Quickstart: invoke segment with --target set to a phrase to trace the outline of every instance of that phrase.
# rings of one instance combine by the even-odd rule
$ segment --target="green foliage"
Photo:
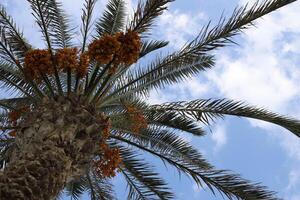
[[[167,46],[170,43],[167,41],[162,41],[150,40],[148,41],[143,41],[143,43],[141,49],[140,58],[141,58],[152,52]]]
[[[106,200],[113,200],[115,199],[114,194],[114,192],[112,188],[112,185],[108,179],[102,178],[97,177],[93,172],[90,172],[83,176],[79,179],[68,182],[65,188],[65,194],[70,197],[70,198],[75,200],[80,199],[84,192],[88,192],[91,200],[99,200],[97,199]]]
[[[153,26],[154,22],[155,19],[163,13],[167,8],[167,4],[174,1],[175,0],[146,0],[146,2],[139,0],[137,8],[134,14],[133,19],[129,27],[130,29],[139,33],[144,33],[148,31]]]
[[[125,16],[126,18],[125,9],[125,1],[123,0],[110,0],[107,5],[106,9],[103,14],[102,18],[99,19],[96,24],[97,38],[98,38],[106,34],[112,35],[113,34],[124,30]]]
[[[84,9],[83,8],[82,18],[81,16],[82,21],[81,32],[83,39],[82,44],[83,42],[82,48],[82,52],[86,51],[85,50],[88,39],[88,37],[91,27],[92,16],[95,5],[97,1],[98,0],[85,0]]]
[[[16,57],[16,59],[21,60],[23,60],[25,52],[29,50],[31,47],[26,41],[23,35],[23,34],[16,25],[12,17],[8,15],[4,7],[0,5],[0,24],[2,35],[2,40],[6,40],[9,45],[12,52]]]
[[[139,155],[134,152],[131,152],[130,149],[123,147],[119,147],[121,152],[123,164],[124,164],[124,169],[121,171],[124,176],[129,188],[128,199],[173,199],[174,197],[172,193],[169,190],[166,183],[160,178],[158,173],[154,172],[154,169],[149,164],[138,158]]]
[[[208,124],[212,121],[225,115],[231,115],[235,116],[251,118],[260,120],[276,124],[285,128],[289,130],[299,137],[300,137],[300,121],[288,117],[282,116],[264,109],[250,106],[241,102],[236,102],[231,100],[221,99],[214,100],[210,99],[206,100],[197,100],[189,102],[182,102],[168,103],[160,105],[155,105],[150,107],[148,111],[152,111],[164,113],[177,113],[183,116],[199,121],[203,123]]]

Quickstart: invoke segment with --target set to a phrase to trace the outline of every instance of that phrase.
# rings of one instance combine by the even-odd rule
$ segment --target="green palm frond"
[[[51,22],[49,23],[50,37],[52,37],[52,41],[55,46],[55,47],[60,48],[72,47],[72,34],[73,30],[70,27],[70,21],[62,8],[62,3],[55,0],[49,0],[49,4],[47,6],[48,11],[50,16],[51,16]]]
[[[150,53],[157,50],[167,46],[169,43],[168,41],[164,41],[150,40],[145,40],[147,41],[143,41],[142,44],[140,55],[139,57],[140,59]]]
[[[71,30],[69,27],[69,21],[66,15],[62,9],[61,3],[56,0],[26,0],[30,3],[33,13],[32,13],[36,20],[36,21],[40,28],[44,38],[50,51],[53,51],[52,47],[63,48],[71,46],[71,38],[72,40]]]
[[[77,200],[79,200],[83,194],[86,190],[86,187],[85,182],[82,177],[80,180],[73,180],[67,183],[65,189],[65,194],[72,199]]]
[[[268,190],[265,186],[261,186],[257,183],[252,183],[240,177],[240,175],[234,174],[230,172],[221,170],[210,170],[203,172],[199,172],[193,171],[192,173],[199,176],[212,192],[214,195],[216,190],[217,191],[225,195],[228,199],[232,200],[237,199],[249,199],[270,200],[280,200],[275,197],[275,193]]]
[[[17,57],[18,60],[22,61],[24,58],[25,53],[32,47],[27,43],[27,42],[23,35],[23,34],[16,25],[12,17],[7,14],[6,9],[2,6],[0,4],[0,30],[3,30],[5,34],[6,38],[6,39],[9,43],[12,50]]]
[[[32,11],[32,15],[33,15],[36,21],[36,22],[40,28],[42,34],[49,50],[52,51],[52,42],[50,36],[51,34],[49,29],[52,18],[53,18],[48,11],[48,5],[50,4],[50,0],[45,0],[47,1],[41,0],[26,0],[30,3]]]
[[[112,188],[112,185],[108,179],[104,178],[101,178],[97,177],[92,171],[78,179],[68,182],[65,188],[66,195],[75,200],[79,200],[85,192],[88,192],[91,200],[113,200],[115,199],[114,194],[115,194]]]
[[[138,154],[125,147],[119,146],[120,150],[123,164],[124,166],[121,170],[128,184],[129,188],[128,199],[163,199],[165,200],[174,198],[173,194],[169,190],[166,183],[161,179],[159,174],[155,172],[152,166],[151,166],[141,159],[138,159]]]
[[[148,1],[144,2],[141,0],[139,0],[137,8],[134,14],[133,19],[129,27],[132,30],[139,33],[143,33],[148,31],[153,25],[155,19],[163,13],[167,8],[167,4],[174,1],[175,0],[146,0]]]
[[[113,186],[108,179],[104,178],[101,178],[97,176],[92,172],[90,172],[90,173],[86,175],[86,187],[90,195],[91,199],[92,200],[99,200],[97,199],[106,200],[115,200],[115,193],[113,189]]]
[[[266,188],[257,184],[253,184],[246,180],[242,179],[239,175],[233,174],[227,171],[215,170],[213,167],[200,157],[196,150],[195,159],[184,159],[183,154],[186,150],[191,151],[191,147],[184,142],[181,138],[176,137],[175,135],[161,132],[162,133],[155,136],[144,137],[143,140],[126,138],[118,136],[111,137],[156,156],[177,169],[179,173],[183,172],[193,178],[193,180],[201,187],[207,186],[215,195],[215,191],[217,191],[231,199],[251,199],[272,200],[276,199],[273,192],[268,191]],[[180,145],[174,151],[173,147],[174,145]],[[191,152],[193,156],[195,152]]]
[[[82,14],[81,18],[82,22],[81,26],[82,42],[81,53],[84,53],[86,49],[87,43],[88,45],[89,34],[92,27],[92,17],[94,8],[97,1],[98,0],[85,0],[84,7],[82,10],[83,13]],[[79,81],[79,76],[77,75],[75,84],[74,89],[75,92],[77,92],[80,80]],[[86,74],[85,78],[86,88],[87,88],[89,81],[89,76],[90,72]],[[91,68],[88,69],[91,70]]]
[[[295,119],[277,114],[269,111],[265,109],[253,107],[241,102],[236,102],[232,100],[221,99],[213,100],[209,99],[207,100],[198,100],[187,102],[177,102],[151,106],[149,110],[153,110],[157,112],[167,113],[168,112],[175,112],[179,114],[207,124],[209,124],[211,120],[221,117],[225,115],[231,115],[256,119],[276,124],[285,128],[293,133],[298,136],[300,136],[300,121]]]
[[[190,133],[196,136],[201,136],[206,135],[204,131],[195,121],[183,116],[176,114],[178,113],[172,113],[170,112],[168,113],[150,112],[145,115],[145,116],[149,125],[153,125],[155,126],[162,127],[171,128],[175,130],[178,130]]]
[[[201,71],[209,69],[214,65],[214,57],[206,55],[188,55],[182,56],[182,54],[174,55],[169,56],[162,60],[160,59],[150,64],[146,69],[142,68],[136,71],[136,74],[132,75],[128,74],[127,80],[119,80],[121,84],[115,88],[115,90],[104,99],[110,101],[111,101],[115,98],[121,98],[128,97],[134,94],[147,94],[152,89],[158,89],[170,84],[179,82],[193,76]]]
[[[127,188],[129,188],[128,195],[127,199],[138,200],[147,200],[147,198],[141,190],[139,184],[135,179],[134,181],[134,177],[132,177],[129,173],[124,170],[121,169],[121,172],[125,179],[127,183]]]
[[[15,68],[15,66],[7,62],[3,61],[1,62],[0,63],[0,86],[4,88],[13,92],[14,93],[25,95],[31,97],[32,89],[31,85],[26,81],[23,75],[24,74],[19,73],[21,72]]]
[[[8,40],[7,35],[4,28],[2,29],[0,29],[0,58],[3,62],[4,61],[8,62],[12,64],[16,64],[18,63],[17,59],[14,54],[11,46],[10,43],[9,38]]]
[[[210,23],[204,27],[197,38],[190,43],[190,51],[197,52],[201,52],[205,53],[214,49],[233,43],[232,38],[251,26],[253,26],[255,20],[286,5],[296,1],[297,0],[272,0],[268,1],[257,1],[249,10],[247,5],[244,7],[236,8],[233,13],[231,17],[227,19],[224,17],[222,17],[217,25],[211,28]]]
[[[81,31],[82,36],[83,40],[82,43],[82,47],[81,52],[83,52],[85,51],[88,40],[88,38],[91,27],[92,16],[95,5],[97,1],[98,0],[85,0],[84,7],[81,19],[82,20]]]
[[[128,144],[134,147],[138,148],[159,158],[163,161],[167,162],[177,168],[179,172],[187,172],[184,168],[197,168],[203,170],[212,169],[211,165],[205,161],[200,153],[183,139],[173,132],[168,131],[168,130],[153,128],[144,130],[140,134],[136,134],[128,132],[113,131],[113,135],[110,137],[112,138]]]
[[[96,30],[97,34],[96,38],[103,36],[105,34],[109,34],[111,35],[117,32],[124,31],[126,13],[125,15],[125,1],[123,0],[110,0],[107,5],[106,9],[103,14],[102,18],[100,18],[96,24]]]

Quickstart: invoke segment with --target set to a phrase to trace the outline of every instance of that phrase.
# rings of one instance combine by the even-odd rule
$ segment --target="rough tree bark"
[[[101,132],[103,125],[103,121],[99,121],[96,117],[98,114],[82,106],[77,102],[73,102],[62,98],[59,101],[53,102],[46,100],[25,117],[24,121],[21,125],[22,129],[18,130],[15,143],[12,157],[8,165],[3,172],[0,172],[0,200],[17,200],[21,199],[40,200],[54,199],[63,188],[66,182],[83,174],[88,166],[92,156],[98,149],[98,142],[101,138]]]

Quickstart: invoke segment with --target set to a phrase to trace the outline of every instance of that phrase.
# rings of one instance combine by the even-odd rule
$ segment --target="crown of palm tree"
[[[256,199],[265,200],[276,199],[273,192],[262,186],[250,182],[231,172],[216,169],[204,159],[198,151],[178,135],[179,131],[199,136],[204,136],[203,126],[209,126],[215,119],[230,115],[239,116],[261,120],[279,125],[300,137],[300,121],[240,102],[226,99],[200,99],[187,102],[173,102],[156,105],[151,105],[144,100],[152,89],[159,89],[172,84],[179,83],[215,66],[215,58],[212,51],[233,43],[232,38],[251,26],[255,20],[279,8],[291,3],[296,0],[271,0],[235,9],[230,18],[221,18],[218,24],[214,26],[208,25],[203,28],[197,37],[179,50],[145,64],[139,64],[139,60],[149,54],[166,46],[169,42],[149,39],[151,28],[157,17],[162,14],[173,0],[151,0],[139,1],[131,21],[126,24],[125,0],[110,0],[101,18],[97,20],[94,29],[92,25],[92,17],[96,0],[85,0],[82,16],[81,34],[82,44],[73,44],[74,29],[69,26],[70,21],[64,12],[61,3],[55,0],[27,0],[31,6],[33,15],[39,27],[46,45],[44,50],[35,49],[24,37],[12,18],[8,15],[3,6],[0,7],[0,85],[16,97],[0,100],[1,116],[0,166],[5,170],[8,166],[15,150],[19,132],[26,127],[29,118],[39,111],[43,105],[55,102],[71,102],[74,107],[82,107],[92,113],[96,113],[95,117],[102,125],[101,139],[93,142],[100,145],[99,150],[91,155],[91,161],[85,173],[78,178],[69,180],[65,188],[68,194],[76,199],[87,190],[93,199],[115,199],[110,179],[119,172],[128,183],[128,199],[173,199],[174,195],[152,166],[144,160],[142,152],[155,156],[193,179],[201,187],[208,187],[214,194],[216,190],[230,199]]]

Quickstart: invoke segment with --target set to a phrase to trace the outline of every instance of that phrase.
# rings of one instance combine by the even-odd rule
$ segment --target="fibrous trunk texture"
[[[21,126],[23,128],[18,131],[12,157],[8,165],[3,172],[0,172],[0,200],[16,200],[21,199],[42,200],[54,199],[63,188],[66,182],[78,176],[83,175],[87,169],[91,160],[92,156],[97,150],[98,145],[101,138],[101,122],[97,121],[96,114],[89,111],[86,108],[66,99],[61,99],[55,102],[46,100],[25,117],[24,121]]]

